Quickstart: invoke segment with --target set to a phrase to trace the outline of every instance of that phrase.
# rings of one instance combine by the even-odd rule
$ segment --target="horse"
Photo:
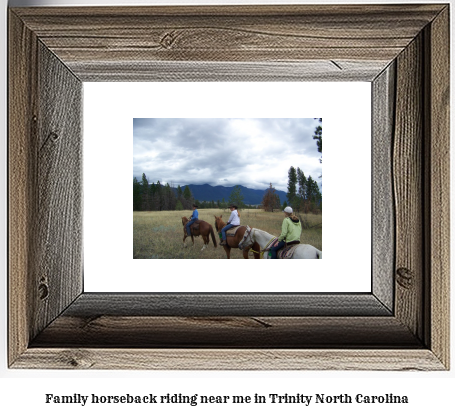
[[[246,226],[241,226],[237,231],[234,236],[227,236],[226,241],[226,245],[222,245],[225,251],[228,259],[230,259],[230,252],[231,248],[239,248],[239,243],[242,239],[246,230]],[[252,247],[254,259],[260,259],[259,249],[260,250],[259,244],[253,242],[252,246],[248,247],[247,249],[243,249],[243,255],[244,259],[248,259],[248,252]],[[214,214],[215,220],[215,227],[218,233],[220,233],[222,229],[226,224],[222,219],[222,214],[219,218]]]
[[[276,240],[276,237],[262,230],[255,228],[250,228],[248,225],[247,228],[242,239],[239,243],[239,249],[245,249],[254,244],[255,243],[259,243],[261,251],[269,251],[268,247],[272,241]],[[322,259],[322,252],[313,246],[308,244],[300,244],[296,246],[293,256],[289,259]],[[265,254],[262,259],[267,259]]]
[[[184,232],[183,243],[184,247],[186,247],[185,240],[188,236],[191,236],[192,242],[194,247],[194,236],[202,236],[204,244],[201,250],[202,251],[208,247],[209,241],[209,235],[210,235],[215,248],[217,247],[217,244],[213,228],[210,224],[202,220],[197,221],[190,226],[191,230],[191,235],[187,235],[185,226],[189,221],[186,217],[182,217],[183,231]],[[194,227],[197,223],[200,227]]]

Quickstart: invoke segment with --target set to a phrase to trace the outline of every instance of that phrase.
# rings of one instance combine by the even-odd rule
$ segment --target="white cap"
[[[293,213],[293,209],[289,206],[287,206],[284,210],[284,212],[289,213]]]

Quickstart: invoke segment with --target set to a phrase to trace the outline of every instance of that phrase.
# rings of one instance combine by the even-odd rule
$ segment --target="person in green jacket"
[[[287,244],[293,244],[300,243],[300,238],[302,227],[299,219],[293,213],[293,209],[289,206],[284,209],[285,218],[282,224],[282,231],[278,239],[278,244],[270,249],[271,253],[271,259],[277,259],[277,251],[284,247]]]

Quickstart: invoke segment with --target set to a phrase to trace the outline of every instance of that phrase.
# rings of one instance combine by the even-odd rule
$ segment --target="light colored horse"
[[[276,238],[276,237],[262,230],[255,228],[251,228],[248,226],[242,239],[238,245],[240,249],[244,249],[250,246],[255,242],[259,244],[262,250],[268,246],[272,240]],[[308,244],[299,244],[296,248],[293,255],[291,259],[322,259],[322,252],[313,246]],[[266,253],[263,257],[266,258]]]

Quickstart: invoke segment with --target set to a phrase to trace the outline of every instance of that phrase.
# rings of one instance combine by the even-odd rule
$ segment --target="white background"
[[[330,394],[351,393],[375,394],[394,393],[398,395],[407,394],[411,403],[405,406],[385,405],[336,405],[302,407],[297,405],[281,407],[270,405],[260,408],[261,413],[277,413],[279,409],[288,414],[363,414],[367,412],[373,414],[434,413],[447,414],[454,411],[453,392],[455,385],[454,371],[425,373],[407,372],[403,373],[389,372],[327,372],[285,371],[273,372],[217,371],[211,372],[187,371],[131,372],[103,371],[52,371],[10,370],[6,369],[6,222],[6,32],[6,2],[2,0],[1,16],[3,32],[0,41],[3,64],[0,68],[1,74],[0,92],[1,114],[1,172],[0,189],[4,199],[0,207],[1,211],[0,232],[3,236],[1,240],[2,283],[0,287],[2,302],[0,370],[0,405],[2,413],[73,414],[98,414],[103,410],[113,414],[129,412],[138,414],[163,413],[178,410],[183,413],[229,413],[249,413],[258,411],[258,407],[245,406],[205,407],[173,406],[169,408],[129,407],[81,407],[77,405],[63,407],[44,405],[44,393],[51,393],[69,395],[75,393],[92,394],[146,393],[223,394],[237,394],[302,393],[306,394],[321,393]],[[119,1],[99,0],[95,3],[90,1],[50,0],[17,0],[10,1],[10,5],[58,5],[123,4]],[[201,2],[181,1],[168,1],[167,4],[196,4]],[[135,0],[136,4],[152,4],[153,2]],[[287,0],[281,3],[303,3]],[[383,0],[369,3],[385,3]],[[330,1],[316,3],[339,3]],[[237,1],[232,3],[239,4],[243,2]]]
[[[84,291],[135,292],[139,291],[170,292],[371,292],[371,244],[365,242],[371,239],[371,83],[330,83],[84,83]],[[322,261],[232,261],[199,259],[189,260],[173,260],[133,259],[133,239],[131,201],[131,189],[133,118],[159,118],[163,117],[182,118],[259,118],[323,118],[324,143],[323,164],[323,195],[324,205]],[[355,201],[345,196],[349,188],[355,190]],[[200,237],[195,243],[195,250],[201,249]],[[249,151],[247,144],[238,151]],[[176,212],[176,221],[180,221],[180,215]],[[198,273],[197,269],[212,270]]]

